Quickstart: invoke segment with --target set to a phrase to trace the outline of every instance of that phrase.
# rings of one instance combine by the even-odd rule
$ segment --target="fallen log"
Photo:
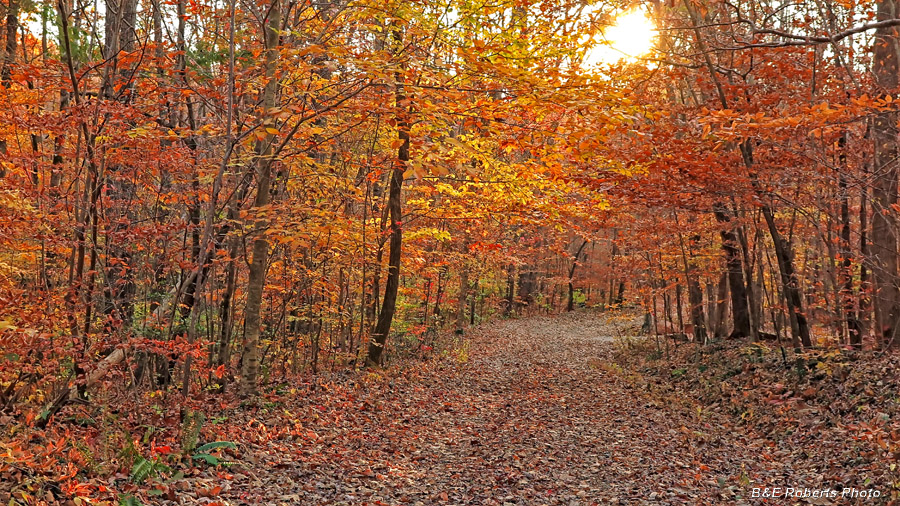
[[[94,385],[108,373],[110,369],[123,361],[126,355],[124,348],[117,348],[108,355],[102,360],[98,364],[86,377],[85,382],[81,385],[70,386],[68,380],[54,399],[42,411],[35,427],[42,429],[46,427],[52,417],[62,409],[66,404],[75,399],[79,399],[80,395]]]

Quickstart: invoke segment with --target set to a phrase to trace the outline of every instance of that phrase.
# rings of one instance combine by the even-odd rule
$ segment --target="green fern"
[[[153,465],[152,462],[139,455],[135,460],[135,462],[130,474],[131,481],[137,484],[141,484],[150,476]]]
[[[154,475],[159,475],[160,473],[170,471],[169,467],[156,460],[149,460],[141,456],[138,456],[132,469],[130,476],[131,481],[137,484],[142,484],[149,478]]]
[[[213,450],[220,448],[236,449],[237,447],[235,443],[228,441],[217,441],[204,444],[196,449],[197,453],[208,453]]]
[[[204,444],[196,449],[198,451],[191,458],[195,460],[201,460],[205,462],[209,465],[215,467],[223,463],[222,459],[211,454],[212,451],[223,448],[236,449],[237,447],[235,443],[228,441],[217,441]]]

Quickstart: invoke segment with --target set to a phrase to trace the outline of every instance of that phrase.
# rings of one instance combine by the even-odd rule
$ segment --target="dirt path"
[[[247,449],[244,459],[253,464],[245,471],[237,470],[222,493],[228,504],[480,504],[575,505],[604,504],[739,504],[741,465],[726,430],[697,420],[696,415],[658,402],[629,388],[616,375],[600,367],[600,359],[617,327],[598,316],[577,314],[551,318],[532,318],[499,322],[479,331],[470,350],[413,375],[391,380],[374,378],[366,386],[330,384],[324,392],[313,394],[297,413],[286,407],[286,418],[298,417],[289,429],[261,428],[248,419],[246,433],[281,430],[273,442]]]

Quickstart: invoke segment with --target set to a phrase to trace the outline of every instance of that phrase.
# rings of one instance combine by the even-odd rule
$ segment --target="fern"
[[[222,462],[218,457],[205,453],[198,454],[194,454],[192,458],[196,460],[202,460],[211,466],[216,467]]]
[[[235,443],[228,441],[217,441],[204,444],[196,449],[197,453],[208,453],[213,450],[220,448],[236,449],[237,447]]]
[[[142,484],[151,474],[153,467],[153,463],[141,456],[139,456],[135,459],[135,463],[132,469],[130,476],[131,481],[137,484]]]
[[[212,451],[223,448],[236,449],[237,447],[235,443],[228,441],[217,441],[213,442],[207,443],[197,448],[197,453],[192,456],[192,459],[197,460],[202,460],[211,466],[217,466],[223,462],[219,457],[210,454]]]
[[[169,467],[156,460],[149,460],[141,456],[138,456],[132,469],[130,476],[131,481],[137,484],[141,484],[153,475],[159,475],[160,473],[170,471]]]

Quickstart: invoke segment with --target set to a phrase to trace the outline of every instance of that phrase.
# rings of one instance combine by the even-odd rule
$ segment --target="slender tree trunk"
[[[781,275],[782,289],[787,307],[788,315],[791,326],[793,339],[795,348],[812,346],[806,316],[803,310],[802,299],[793,263],[793,252],[790,244],[782,236],[777,229],[772,212],[768,206],[763,206],[763,214],[773,240],[775,253]]]
[[[768,204],[764,204],[760,208],[773,241],[776,257],[780,272],[784,296],[787,308],[795,348],[811,346],[810,333],[802,303],[802,296],[794,266],[793,250],[791,245],[781,234],[775,222],[774,214]],[[754,188],[760,193],[756,183],[753,166],[754,164],[751,140],[748,139],[741,144],[740,148],[745,165],[750,172]]]
[[[252,228],[255,236],[253,242],[245,310],[245,331],[242,360],[240,395],[248,396],[255,393],[260,360],[259,351],[259,342],[261,331],[261,309],[269,247],[265,232],[269,225],[269,219],[264,215],[256,218]],[[281,9],[280,0],[272,0],[265,26],[265,73],[266,83],[262,99],[263,116],[268,117],[268,112],[275,106],[278,83],[276,72],[278,53],[279,32],[281,28]],[[257,184],[257,192],[253,208],[258,209],[270,204],[271,195],[274,135],[268,134],[257,143],[255,160]]]
[[[856,298],[854,293],[853,272],[853,260],[851,241],[850,197],[846,173],[846,155],[847,133],[845,132],[839,140],[839,147],[841,151],[839,156],[840,164],[838,178],[841,222],[840,249],[841,264],[840,266],[842,309],[847,328],[849,344],[853,347],[859,349],[861,345],[861,327],[856,310]]]
[[[401,205],[403,176],[410,158],[410,137],[407,99],[404,87],[405,73],[401,70],[395,73],[395,105],[397,117],[398,138],[401,143],[398,149],[398,159],[392,171],[387,205],[390,219],[390,229],[388,269],[383,301],[368,349],[366,361],[366,366],[380,366],[382,362],[383,352],[394,316],[400,277],[402,238],[402,209]],[[399,52],[402,45],[402,35],[400,26],[395,26],[391,32]]]
[[[613,228],[613,235],[609,261],[609,270],[610,274],[609,289],[608,306],[612,306],[621,302],[617,296],[617,289],[615,271],[616,273],[615,263],[616,259],[619,254],[618,237],[618,230]]]
[[[5,87],[8,87],[11,75],[11,67],[16,58],[17,44],[17,35],[19,24],[18,20],[19,12],[19,0],[10,0],[7,7],[5,46],[4,55],[4,59],[0,68],[0,80]]]
[[[716,318],[714,327],[714,335],[718,338],[724,337],[726,333],[726,327],[725,327],[729,305],[728,295],[729,293],[729,272],[727,270],[721,274],[716,290]]]
[[[675,291],[676,303],[675,307],[678,324],[678,331],[685,334],[685,328],[683,316],[683,289],[682,285],[679,281],[675,287]]]
[[[444,280],[445,268],[441,268],[438,273],[436,293],[435,296],[435,301],[432,312],[433,316],[432,322],[435,323],[440,324],[442,313],[441,305],[444,288]]]
[[[573,280],[575,271],[578,264],[578,260],[584,248],[590,242],[586,239],[584,239],[581,245],[578,249],[573,257],[571,267],[570,265],[568,280],[568,294],[567,311],[574,311],[574,285]]]
[[[431,295],[431,289],[433,282],[430,276],[424,281],[423,291],[422,312],[422,323],[427,329],[429,320],[429,306]],[[340,273],[343,274],[343,271]]]
[[[463,264],[461,267],[460,278],[460,282],[457,301],[456,328],[457,334],[463,334],[466,322],[466,310],[468,299],[469,288],[468,269],[465,263],[465,259],[463,259]],[[465,252],[468,248],[464,244],[463,251]]]
[[[860,332],[859,341],[857,348],[862,349],[862,338],[866,331],[867,324],[870,320],[871,309],[870,298],[870,290],[869,273],[867,267],[869,262],[868,231],[868,185],[861,185],[860,198],[859,225],[860,229],[859,252],[860,252],[859,273],[859,289],[860,293],[858,310],[856,318],[860,325]],[[863,180],[867,180],[868,176],[868,164],[863,164]]]
[[[703,295],[703,291],[698,278],[697,268],[693,261],[693,246],[690,246],[689,251],[691,260],[688,261],[686,266],[687,272],[686,274],[687,280],[691,320],[694,330],[694,340],[705,344],[707,337],[706,319],[704,314]],[[691,237],[691,243],[698,241],[700,237]]]
[[[8,89],[10,85],[11,71],[11,67],[16,58],[17,37],[19,8],[19,0],[9,0],[7,7],[5,47],[4,51],[3,60],[0,64],[0,82],[4,88]],[[6,139],[0,139],[0,155],[4,156],[8,156],[8,147]],[[0,164],[0,177],[4,177],[7,173],[4,165]]]
[[[745,281],[745,287],[749,309],[750,327],[750,337],[755,340],[758,339],[758,335],[760,322],[760,304],[757,296],[757,292],[753,274],[752,259],[749,241],[748,241],[745,227],[739,226],[736,230],[736,234],[739,242],[742,259],[742,265]],[[733,214],[738,217],[739,215],[736,209]]]
[[[480,277],[476,277],[473,289],[469,307],[469,326],[475,326],[476,309],[476,305],[478,297]]]
[[[515,310],[516,282],[516,267],[514,264],[510,264],[507,268],[507,285],[506,302],[505,315],[509,315]]]
[[[228,363],[229,359],[234,316],[233,306],[234,304],[234,295],[236,287],[236,257],[238,253],[238,242],[237,238],[233,238],[229,253],[229,258],[226,270],[225,290],[220,303],[220,312],[219,316],[221,324],[217,353],[216,364],[220,365],[224,365]]]

